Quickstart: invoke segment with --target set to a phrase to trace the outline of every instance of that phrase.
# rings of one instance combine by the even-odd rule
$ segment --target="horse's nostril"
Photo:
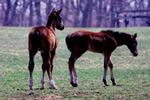
[[[60,24],[62,25],[60,26],[64,28],[64,24]]]
[[[138,56],[138,52],[136,52],[132,55],[134,56]]]
[[[62,31],[64,29],[64,25],[62,23],[61,28]]]

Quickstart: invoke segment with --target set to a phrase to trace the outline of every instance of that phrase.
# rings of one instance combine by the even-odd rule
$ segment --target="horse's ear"
[[[135,33],[133,37],[135,40],[137,36],[137,33]]]
[[[55,8],[51,9],[51,10],[48,15],[49,17],[51,14],[51,13],[55,12]]]
[[[57,11],[57,14],[60,14],[62,10],[62,7],[61,9]]]
[[[51,12],[54,12],[55,10],[55,8],[53,8]]]

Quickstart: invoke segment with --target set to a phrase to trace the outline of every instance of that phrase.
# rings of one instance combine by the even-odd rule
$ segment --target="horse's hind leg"
[[[70,57],[68,62],[69,66],[70,78],[70,83],[73,87],[77,87],[78,85],[78,78],[74,64],[75,64],[75,61],[87,50],[82,50],[84,51],[81,51],[77,53],[72,53]]]
[[[45,58],[43,53],[41,53],[42,59],[43,59],[42,70],[43,73],[42,74],[41,85],[41,89],[44,89],[45,80],[45,76],[46,66],[44,62],[44,58]]]
[[[51,67],[51,74],[53,70],[53,62],[56,51],[56,47],[51,53],[51,59],[50,57]]]
[[[114,76],[113,71],[113,65],[110,59],[109,66],[110,70],[111,80],[113,85],[116,85]]]
[[[33,50],[29,50],[29,62],[28,66],[29,74],[29,87],[31,91],[33,86],[32,74],[34,67],[34,57],[37,51],[38,50],[31,51]]]
[[[53,62],[56,50],[56,47],[51,53],[50,61],[51,65],[50,70],[51,71],[51,75],[52,75],[53,69]],[[49,80],[49,84],[50,84],[52,89],[57,89],[57,88],[54,81],[51,79]]]
[[[77,87],[77,84],[74,83],[74,79],[73,75],[74,65],[76,59],[71,55],[68,62],[70,75],[70,83],[73,87]]]
[[[48,81],[51,87],[51,89],[57,89],[57,88],[54,81],[53,81],[52,77],[52,73],[51,69],[52,71],[51,67],[51,63],[50,59],[51,57],[51,53],[49,52],[45,52],[42,57],[43,57],[44,61],[43,59],[43,62],[47,71],[48,77],[49,77],[49,81]]]
[[[42,67],[43,73],[41,83],[41,89],[44,89],[45,79],[45,71],[47,70],[48,71],[48,75],[50,80],[49,81],[50,86],[51,84],[51,88],[56,89],[57,88],[54,82],[50,77],[52,77],[53,64],[53,60],[55,55],[55,51],[54,50],[51,54],[51,56],[49,55],[50,56],[49,58],[46,54],[42,53],[41,52],[42,59],[43,57],[43,62]],[[48,60],[49,59],[51,60]],[[50,72],[49,73],[49,71],[50,71]]]

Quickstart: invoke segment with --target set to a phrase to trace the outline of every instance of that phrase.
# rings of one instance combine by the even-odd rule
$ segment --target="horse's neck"
[[[119,46],[124,45],[128,45],[131,39],[131,36],[128,34],[122,33],[120,34],[112,34],[116,41],[117,41],[117,45]]]
[[[52,26],[49,28],[54,35],[55,35],[55,28]]]
[[[50,29],[51,30],[54,35],[55,33],[55,25],[53,21],[52,20],[48,20],[46,27]]]

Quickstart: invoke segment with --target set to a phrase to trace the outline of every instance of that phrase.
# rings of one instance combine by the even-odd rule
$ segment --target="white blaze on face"
[[[61,21],[61,25],[63,25],[63,21]]]

